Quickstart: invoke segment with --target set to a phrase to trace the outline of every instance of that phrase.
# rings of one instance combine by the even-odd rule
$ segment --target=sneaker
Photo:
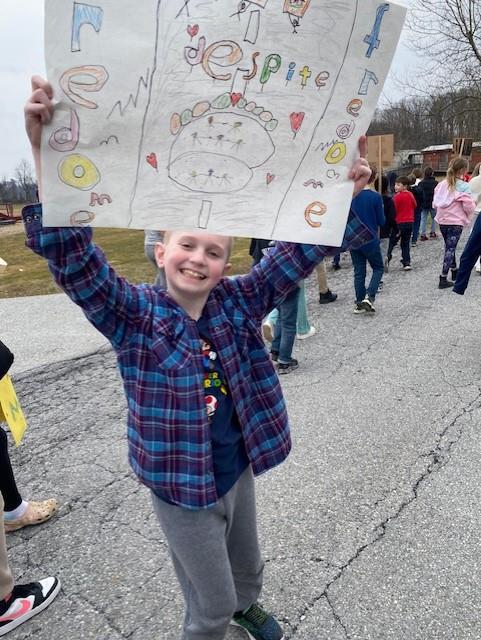
[[[0,601],[0,637],[14,629],[46,608],[58,594],[60,587],[60,583],[58,579],[54,577],[48,577],[37,582],[21,585],[14,586],[12,593],[6,598]]]
[[[366,310],[362,304],[363,303],[356,303],[353,312],[355,314],[359,314],[366,313]]]
[[[250,640],[283,640],[284,636],[283,632],[279,624],[273,616],[269,614],[258,604],[254,604],[244,612],[236,612],[230,624],[245,630]]]
[[[274,333],[274,324],[268,319],[267,319],[263,321],[262,326],[262,333],[264,338],[267,342],[271,342],[273,341]]]
[[[423,233],[420,237],[421,242],[422,241],[426,241],[428,240],[428,236],[424,234]]]
[[[438,287],[440,289],[444,289],[449,288],[454,286],[454,282],[447,280],[447,276],[442,276],[442,274],[439,278],[439,282]]]
[[[289,362],[290,363],[284,363],[278,362],[278,373],[283,375],[291,372],[295,370],[299,367],[299,364],[297,360],[292,358]]]
[[[271,360],[274,362],[278,362],[279,352],[275,351],[271,351],[270,354]]]
[[[4,525],[6,533],[15,531],[27,526],[34,526],[45,522],[51,518],[56,512],[58,508],[57,499],[50,499],[38,502],[34,501],[29,501],[28,506],[23,515],[18,518],[10,520],[4,520]]]
[[[416,242],[412,242],[411,245],[411,247],[417,247],[417,243]]]
[[[311,337],[316,334],[316,329],[315,327],[311,325],[309,330],[307,333],[301,334],[296,334],[297,339],[302,340]]]
[[[437,233],[435,232],[430,232],[429,237],[432,238],[437,238]]]
[[[371,313],[376,311],[375,310],[374,305],[374,301],[370,296],[366,295],[364,299],[361,303],[361,304],[366,311]]]
[[[384,284],[383,281],[380,281],[378,286],[377,293],[378,293],[382,292]]]
[[[406,265],[403,267],[404,271],[410,271],[412,270],[412,266],[410,265]]]
[[[328,289],[329,290],[325,293],[320,293],[319,296],[319,303],[321,304],[325,304],[333,302],[338,298],[337,294],[333,293]]]

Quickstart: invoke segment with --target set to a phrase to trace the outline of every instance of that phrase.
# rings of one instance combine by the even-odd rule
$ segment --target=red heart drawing
[[[155,153],[151,153],[145,157],[148,164],[154,168],[156,171],[158,167],[157,161],[157,158]]]
[[[274,174],[268,173],[267,172],[266,179],[266,184],[268,185],[274,180],[276,176]]]
[[[292,132],[293,132],[295,136],[301,127],[305,116],[305,112],[294,112],[290,114],[290,120]]]
[[[198,34],[199,30],[199,25],[197,24],[193,24],[195,25],[188,25],[187,30],[188,33],[191,38],[192,38]]]
[[[230,94],[231,102],[232,106],[236,106],[237,104],[240,100],[243,97],[241,93],[232,93]]]

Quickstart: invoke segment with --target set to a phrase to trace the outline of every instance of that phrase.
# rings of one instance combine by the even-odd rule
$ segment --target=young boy
[[[411,237],[415,215],[415,210],[417,205],[415,197],[408,189],[411,183],[410,179],[404,175],[396,179],[395,188],[394,202],[396,213],[396,221],[400,234],[400,240],[402,256],[402,263],[405,271],[409,271],[413,268],[411,266],[410,247]],[[397,240],[390,246],[388,256],[390,261],[392,254],[392,249],[397,241]]]
[[[263,566],[257,538],[253,477],[283,462],[291,447],[286,410],[277,375],[263,343],[260,329],[262,320],[328,252],[328,248],[280,242],[246,277],[222,278],[228,271],[232,239],[200,231],[166,232],[163,243],[156,246],[157,264],[166,270],[167,291],[147,285],[133,286],[115,274],[101,250],[92,243],[90,228],[42,228],[41,205],[33,205],[23,211],[29,248],[46,258],[57,282],[83,310],[89,320],[110,340],[116,352],[128,402],[129,461],[138,478],[151,489],[154,507],[169,545],[175,569],[187,605],[181,640],[222,640],[230,623],[242,627],[253,640],[281,640],[283,633],[277,621],[256,603],[262,587]],[[25,109],[27,127],[40,184],[41,174],[39,151],[42,124],[50,121],[53,111],[53,88],[39,77],[32,78],[33,93]],[[351,242],[358,246],[372,237],[353,215],[348,226],[345,245]],[[358,192],[366,183],[366,163],[361,157],[350,171]],[[365,148],[365,138],[360,139],[361,156]]]

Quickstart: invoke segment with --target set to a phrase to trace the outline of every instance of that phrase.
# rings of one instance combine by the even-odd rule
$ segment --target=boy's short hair
[[[401,177],[397,177],[395,182],[399,184],[401,184],[407,187],[409,187],[412,183],[409,177],[407,176],[399,176]]]
[[[230,236],[224,236],[222,237],[227,237],[229,241],[227,249],[227,253],[226,262],[228,262],[230,258],[234,245],[234,238]],[[180,232],[176,230],[167,230],[164,232],[162,244],[166,245],[169,241],[171,236],[173,232]]]

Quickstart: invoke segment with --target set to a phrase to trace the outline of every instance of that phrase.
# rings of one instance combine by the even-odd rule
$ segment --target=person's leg
[[[337,294],[330,292],[327,281],[327,276],[325,262],[323,259],[317,266],[316,269],[319,291],[319,303],[322,304],[333,302],[337,299]]]
[[[430,237],[435,238],[436,236],[436,222],[435,220],[436,212],[434,208],[432,208],[428,211],[430,211],[431,219],[431,226]]]
[[[481,254],[481,216],[478,215],[470,234],[461,257],[455,284],[453,290],[454,291],[459,294],[463,294],[467,287],[473,267]]]
[[[300,283],[300,290],[298,299],[297,320],[297,336],[299,337],[307,336],[311,331],[311,325],[308,318],[306,298],[305,291],[305,282],[303,279]]]
[[[374,300],[383,275],[384,269],[380,247],[376,246],[366,254],[367,259],[373,271],[371,279],[367,289],[367,294],[370,299]]]
[[[0,525],[0,601],[1,601],[11,594],[14,584],[12,575],[8,564],[6,540],[4,529]],[[4,505],[2,496],[0,493],[0,511],[3,511]]]
[[[421,219],[421,209],[420,207],[416,207],[415,211],[415,215],[412,232],[412,243],[414,246],[417,242],[419,230]]]
[[[440,225],[445,245],[445,249],[442,270],[441,274],[443,277],[447,277],[449,270],[455,262],[455,250],[463,228],[456,225]]]
[[[237,595],[228,554],[226,540],[227,530],[229,526],[224,498],[221,498],[215,507],[209,509],[191,510],[163,502],[152,493],[152,501],[163,532],[167,540],[173,561],[175,571],[184,596],[186,608],[181,640],[223,640],[230,622],[237,609]]]
[[[394,248],[397,244],[400,238],[400,236],[394,232],[392,230],[389,239],[389,243],[388,247],[387,256],[388,264],[392,259],[392,252]]]
[[[363,301],[366,295],[365,279],[366,277],[366,258],[361,249],[350,251],[354,273],[354,284],[356,303],[359,304]]]
[[[294,290],[289,293],[279,307],[279,319],[278,323],[281,327],[281,332],[279,344],[279,355],[278,360],[279,364],[288,364],[292,359],[292,352],[296,333],[297,311],[298,300],[300,291],[298,286]]]
[[[271,329],[272,340],[271,343],[271,354],[275,355],[277,359],[279,353],[280,343],[282,332],[282,326],[280,321],[280,317],[279,308],[275,308],[267,318],[268,321],[275,312],[275,320],[273,323],[273,330]],[[269,339],[266,330],[265,325],[267,325],[267,321],[263,325],[263,334],[265,338]]]
[[[228,554],[233,576],[237,599],[236,611],[243,611],[253,604],[257,602],[262,588],[264,563],[261,556],[258,539],[254,478],[250,465],[225,497],[228,522],[226,540]]]
[[[0,490],[3,500],[4,506],[2,511],[12,512],[20,507],[22,503],[22,498],[18,489],[15,479],[8,452],[8,441],[6,432],[0,426]]]
[[[338,270],[340,267],[340,262],[341,256],[340,252],[338,253],[336,253],[332,258],[332,265],[335,270]]]
[[[412,230],[412,223],[403,223],[399,225],[401,236],[401,242],[402,262],[404,267],[410,266],[411,262],[410,251],[411,236]]]
[[[420,239],[423,240],[427,240],[427,236],[426,232],[427,226],[427,222],[430,211],[429,209],[422,209],[421,213],[420,234]]]

